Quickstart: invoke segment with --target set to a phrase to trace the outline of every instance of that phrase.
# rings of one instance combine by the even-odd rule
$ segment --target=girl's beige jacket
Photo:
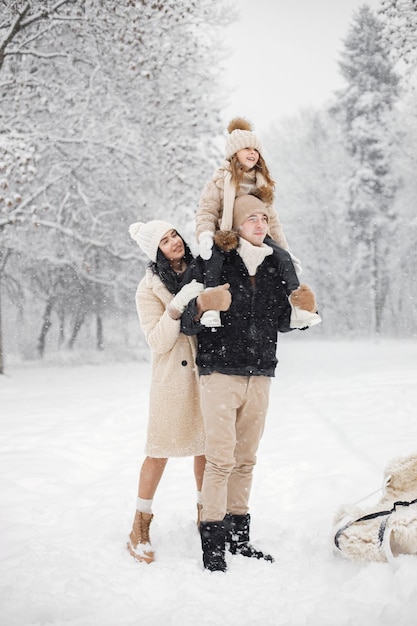
[[[231,180],[230,163],[225,161],[222,167],[216,170],[211,180],[206,183],[201,195],[196,216],[196,230],[197,242],[202,232],[207,231],[214,233],[217,229],[230,230],[232,226],[233,205],[235,197],[252,193],[266,184],[262,175],[258,172],[249,172],[245,174],[239,189],[237,191]],[[269,233],[276,243],[285,249],[289,248],[280,220],[273,204],[266,204],[269,215]]]

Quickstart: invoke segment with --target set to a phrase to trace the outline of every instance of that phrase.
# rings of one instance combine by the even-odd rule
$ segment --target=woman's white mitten
[[[170,315],[173,319],[177,319],[181,316],[190,300],[197,297],[204,289],[204,285],[200,283],[193,279],[191,282],[183,286],[181,289],[170,302],[167,307]]]

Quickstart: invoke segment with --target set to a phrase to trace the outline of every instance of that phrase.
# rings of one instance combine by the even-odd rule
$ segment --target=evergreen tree
[[[344,173],[350,168],[351,160],[342,143],[340,129],[328,112],[307,109],[292,117],[275,124],[270,130],[268,142],[271,170],[276,181],[276,205],[290,248],[294,254],[300,258],[303,269],[302,279],[311,285],[317,294],[319,308],[326,322],[320,328],[320,334],[331,336],[353,332],[356,327],[356,311],[351,307],[347,308],[345,296],[348,288],[348,278],[345,273],[347,245],[344,206],[345,195],[341,183]]]
[[[413,72],[417,63],[417,4],[416,0],[381,0],[378,14],[384,26],[384,33],[387,40],[393,58],[397,61],[404,62],[407,66],[407,73]]]
[[[341,55],[340,70],[347,85],[336,94],[337,100],[333,110],[342,127],[347,150],[352,159],[353,169],[347,182],[347,213],[350,230],[350,241],[351,255],[349,261],[351,275],[352,295],[363,299],[371,305],[364,312],[364,327],[370,318],[372,331],[380,333],[382,324],[383,310],[390,282],[389,260],[396,222],[393,205],[397,184],[391,170],[391,161],[394,137],[392,127],[393,110],[398,94],[398,76],[395,72],[384,40],[382,25],[367,5],[363,5],[355,15]]]

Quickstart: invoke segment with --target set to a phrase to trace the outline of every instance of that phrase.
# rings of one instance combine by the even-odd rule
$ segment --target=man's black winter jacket
[[[222,327],[213,330],[193,321],[197,313],[195,300],[190,302],[182,317],[182,332],[188,335],[198,334],[197,364],[201,375],[217,372],[230,375],[257,376],[273,377],[278,360],[276,356],[278,332],[287,332],[291,330],[289,325],[291,309],[279,273],[278,260],[274,254],[267,256],[258,268],[253,287],[246,266],[236,250],[224,254],[221,284],[229,283],[232,301],[229,311],[221,312]],[[204,276],[202,259],[196,259],[196,279],[202,281]]]

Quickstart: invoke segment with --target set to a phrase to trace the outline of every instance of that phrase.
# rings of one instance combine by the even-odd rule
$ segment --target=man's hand
[[[290,298],[291,304],[295,307],[314,313],[318,312],[314,293],[306,284],[301,284],[296,290],[291,293]]]
[[[199,295],[197,299],[197,305],[199,312],[203,313],[208,310],[227,311],[231,304],[232,298],[229,289],[231,284],[227,283],[217,287],[206,290]]]

